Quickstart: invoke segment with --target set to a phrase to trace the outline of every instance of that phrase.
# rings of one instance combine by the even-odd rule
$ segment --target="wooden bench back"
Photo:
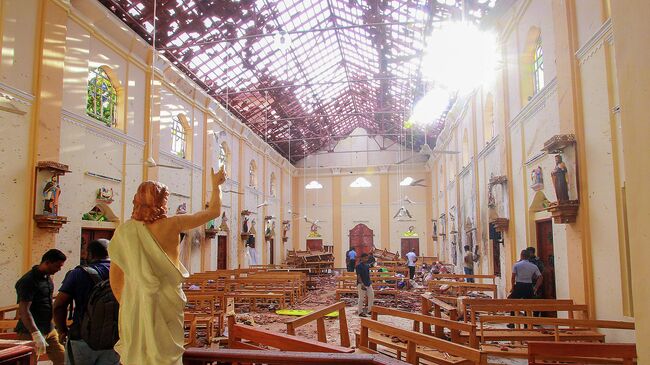
[[[603,360],[616,360],[625,365],[629,365],[636,364],[637,353],[635,344],[580,343],[566,342],[540,342],[532,341],[528,343],[528,365],[537,365],[548,364],[547,360],[564,361],[584,361],[588,362],[598,359],[601,364]]]
[[[438,288],[443,285],[448,285],[450,288],[454,288],[460,295],[465,294],[469,291],[487,292],[492,294],[492,298],[497,298],[497,287],[495,284],[479,283],[471,283],[456,281],[435,280],[431,280],[427,282],[427,287],[429,291],[437,291]]]
[[[333,312],[338,312],[338,316],[340,332],[340,345],[344,347],[350,347],[350,340],[346,315],[345,310],[346,305],[345,302],[340,301],[329,306],[317,309],[313,312],[295,319],[286,323],[287,327],[287,333],[290,335],[295,335],[295,330],[302,326],[315,321],[317,322],[317,337],[319,342],[327,342],[325,323],[326,315]]]
[[[407,363],[381,355],[375,354],[322,353],[314,352],[278,351],[269,350],[265,351],[248,350],[188,348],[183,355],[183,365],[203,365],[221,363],[247,364],[251,363],[258,364],[301,365],[307,364],[314,365],[328,365],[335,364],[358,365],[407,365]]]
[[[419,346],[433,349],[466,359],[473,364],[478,364],[482,365],[487,363],[487,356],[476,349],[458,344],[431,336],[416,332],[397,328],[392,325],[386,324],[373,320],[362,318],[360,325],[360,342],[358,346],[359,349],[372,351],[369,335],[369,331],[388,335],[389,337],[396,336],[401,339],[407,341],[407,348],[406,361],[411,364],[418,364],[417,350]]]
[[[446,328],[450,330],[452,342],[460,343],[460,331],[469,333],[469,345],[474,348],[478,348],[479,344],[476,334],[476,326],[461,322],[420,314],[374,305],[371,314],[373,320],[378,320],[380,315],[408,319],[413,321],[413,331],[419,332],[419,326],[422,322],[423,332],[428,335],[435,335],[435,337],[445,339],[444,329]],[[431,331],[431,326],[434,326],[434,332]]]
[[[496,284],[496,275],[479,274],[469,275],[448,273],[450,274],[432,274],[431,277],[432,280],[449,279],[457,280],[474,279],[480,283],[487,281],[486,283],[491,284]]]
[[[12,333],[17,324],[18,318],[18,304],[14,304],[8,306],[0,307],[0,333],[9,332],[10,330]]]
[[[486,313],[493,314],[514,312],[517,316],[521,312],[525,312],[525,316],[533,316],[533,312],[552,312],[556,314],[563,312],[567,312],[568,319],[572,319],[576,317],[576,313],[578,313],[584,318],[588,317],[588,305],[564,304],[542,304],[526,303],[524,300],[523,303],[509,304],[490,304],[472,305],[470,308],[470,322],[475,325],[477,321],[477,313]]]
[[[334,353],[353,353],[354,349],[333,345],[295,336],[282,334],[277,332],[273,332],[249,326],[236,324],[234,316],[228,316],[228,345],[230,349],[251,349],[260,350],[264,349],[250,343],[271,347],[283,351],[315,352]]]

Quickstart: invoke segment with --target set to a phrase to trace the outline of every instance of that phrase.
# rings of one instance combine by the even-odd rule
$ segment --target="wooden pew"
[[[287,334],[291,335],[295,335],[295,330],[299,327],[315,321],[317,322],[317,337],[319,342],[327,343],[325,323],[325,316],[330,313],[338,311],[338,316],[340,332],[340,345],[343,347],[350,347],[350,340],[345,309],[345,302],[340,301],[332,305],[318,309],[311,313],[300,317],[286,323],[287,327]]]
[[[289,302],[292,306],[296,301],[297,292],[300,290],[297,283],[293,280],[278,278],[280,279],[260,278],[251,277],[249,278],[242,278],[226,280],[225,285],[225,297],[243,298],[248,298],[254,301],[257,299],[268,300],[268,299],[277,300],[280,307],[284,309],[285,302]]]
[[[502,346],[489,344],[490,341],[518,341],[525,343],[532,341],[548,341],[561,342],[572,341],[603,342],[606,336],[597,330],[602,329],[615,329],[634,330],[634,322],[556,318],[513,316],[482,316],[477,335],[481,343],[481,349],[490,355],[513,357],[527,357],[526,345],[509,347],[507,351],[502,351]],[[519,327],[514,329],[486,329],[485,324],[505,324],[513,323]],[[524,324],[529,328],[520,328]]]
[[[390,275],[390,273],[377,273],[371,275],[372,286],[374,290],[375,299],[379,296],[387,296],[391,297],[397,306],[397,294],[398,296],[397,281],[400,279]],[[343,276],[337,277],[336,299],[338,302],[343,294],[357,294],[357,282],[356,276],[345,275]]]
[[[578,313],[581,317],[586,318],[588,317],[588,305],[564,304],[550,304],[546,303],[540,304],[530,303],[526,300],[519,300],[519,303],[484,304],[475,304],[470,306],[470,322],[475,325],[480,318],[476,313],[499,314],[507,314],[514,312],[517,317],[520,312],[524,312],[525,316],[532,317],[534,312],[539,312],[554,313],[557,317],[561,312],[566,312],[569,319],[576,318],[576,313]]]
[[[577,362],[585,362],[590,364],[599,363],[632,365],[636,363],[636,344],[606,344],[600,343],[538,342],[529,342],[527,356],[529,365],[537,365],[548,364],[548,361]]]
[[[13,305],[2,307],[0,307],[0,333],[13,332],[13,331],[17,324],[18,312],[18,304],[13,304]]]
[[[371,353],[377,353],[378,345],[396,352],[399,361],[402,352],[406,353],[406,362],[413,364],[419,364],[420,358],[437,364],[478,364],[482,365],[487,364],[487,356],[479,350],[420,333],[399,328],[373,320],[362,318],[361,323],[359,341],[356,346],[359,350]],[[393,342],[390,338],[397,338],[407,343]]]
[[[249,275],[249,278],[259,278],[280,279],[284,279],[292,281],[295,283],[297,289],[296,294],[298,299],[302,298],[306,295],[307,289],[308,278],[306,274],[302,272],[289,272],[280,271],[276,272],[260,272],[254,273]]]
[[[377,354],[363,354],[329,353],[285,351],[267,351],[227,349],[200,349],[192,348],[186,350],[183,355],[183,365],[210,365],[218,363],[245,363],[268,364],[293,365],[302,365],[306,364],[315,365],[330,365],[334,364],[349,365],[406,365],[407,363],[388,357]]]
[[[482,292],[487,292],[492,294],[492,298],[497,298],[497,287],[495,284],[479,283],[471,283],[456,281],[435,280],[431,280],[427,282],[427,288],[429,291],[442,292],[446,292],[447,290],[451,290],[455,291],[457,295],[466,295],[469,291]],[[441,288],[446,285],[448,289],[442,290]]]
[[[455,343],[459,343],[463,342],[460,337],[461,332],[469,333],[469,339],[464,342],[473,348],[478,349],[479,345],[478,339],[476,335],[476,327],[470,324],[414,313],[378,306],[373,306],[371,314],[373,320],[378,320],[379,316],[390,316],[399,318],[408,319],[413,321],[412,326],[413,331],[420,332],[420,324],[422,324],[422,330],[424,334],[431,335],[441,339],[446,339],[444,330],[449,328],[451,341]],[[430,330],[432,325],[435,331]]]
[[[200,294],[186,293],[187,302],[184,312],[189,315],[194,315],[193,319],[195,330],[199,328],[205,328],[206,334],[207,342],[211,344],[212,339],[220,335],[224,327],[224,314],[223,310],[217,310],[217,304],[219,308],[223,308],[223,304],[219,304],[223,299],[223,296],[219,296],[214,294]]]
[[[489,284],[496,284],[496,275],[480,274],[475,274],[471,275],[459,274],[447,273],[449,274],[432,274],[430,279],[434,280],[449,279],[457,281],[466,281],[466,279],[473,279],[478,282],[482,284],[485,280]]]
[[[0,364],[15,365],[35,365],[37,362],[37,358],[35,348],[22,343],[25,341],[8,341],[0,340]]]
[[[354,349],[320,342],[295,336],[278,333],[256,328],[250,326],[235,324],[235,316],[228,316],[228,345],[229,349],[267,350],[259,346],[262,345],[284,351],[320,352],[324,353],[353,353]]]
[[[572,299],[501,299],[479,298],[461,298],[463,299],[457,302],[459,315],[461,315],[465,322],[470,321],[471,313],[468,313],[468,306],[471,310],[471,306],[482,305],[493,305],[500,306],[504,305],[535,304],[551,305],[556,304],[574,304]]]
[[[437,318],[443,318],[442,314],[444,310],[446,312],[450,320],[457,321],[458,319],[458,311],[456,306],[448,303],[436,297],[423,294],[421,297],[421,313],[424,315],[432,315]]]

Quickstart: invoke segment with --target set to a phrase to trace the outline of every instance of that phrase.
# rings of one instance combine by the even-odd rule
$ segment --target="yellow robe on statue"
[[[183,279],[188,277],[188,272],[181,263],[175,264],[163,250],[143,222],[132,220],[128,220],[117,228],[109,245],[109,254],[112,261],[124,271],[124,285],[119,314],[119,339],[114,349],[119,353],[122,365],[181,365],[184,346],[183,311],[186,299],[181,287]]]

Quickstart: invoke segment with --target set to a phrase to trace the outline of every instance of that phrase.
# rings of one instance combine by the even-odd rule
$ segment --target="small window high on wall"
[[[541,35],[540,37],[538,37],[535,45],[535,49],[533,57],[533,72],[534,90],[534,94],[536,94],[545,86],[544,79],[543,54]]]
[[[186,153],[187,141],[185,129],[183,125],[180,120],[179,116],[173,116],[172,121],[171,130],[172,144],[171,148],[173,153],[179,157],[186,158]]]
[[[110,127],[117,127],[116,109],[117,105],[117,93],[115,88],[107,74],[103,68],[99,67],[90,71],[88,77],[86,114],[100,121]]]

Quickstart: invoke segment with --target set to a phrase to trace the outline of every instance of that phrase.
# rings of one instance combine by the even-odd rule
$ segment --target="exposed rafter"
[[[328,148],[358,127],[366,129],[369,135],[380,135],[409,147],[419,147],[425,140],[424,132],[418,131],[412,139],[402,141],[397,137],[404,134],[403,123],[415,100],[427,88],[421,81],[420,62],[426,37],[435,22],[462,16],[477,21],[493,7],[496,0],[188,0],[156,0],[156,47],[160,53],[220,102],[283,155],[287,157],[290,148],[292,162],[321,149]],[[98,0],[148,42],[152,42],[154,0]],[[442,117],[438,124],[427,130],[426,140],[433,145],[443,123]],[[286,42],[282,48],[279,43],[282,36]]]

